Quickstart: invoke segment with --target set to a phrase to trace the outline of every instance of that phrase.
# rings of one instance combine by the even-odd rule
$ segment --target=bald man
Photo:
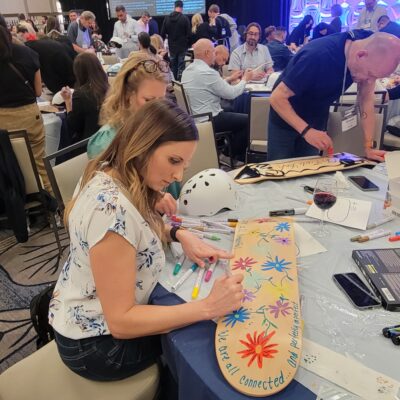
[[[215,60],[214,67],[225,80],[226,82],[230,83],[235,82],[242,77],[242,71],[236,71],[232,72],[229,76],[225,77],[223,77],[223,72],[222,68],[227,62],[229,58],[229,51],[227,47],[223,45],[219,45],[215,47]]]
[[[362,30],[356,30],[328,36],[311,42],[295,55],[277,81],[270,99],[271,109],[269,118],[268,159],[272,160],[315,155],[333,146],[327,131],[327,125],[330,105],[340,98],[341,94],[355,81],[358,85],[359,116],[364,134],[365,156],[373,160],[383,161],[384,151],[375,149],[373,140],[375,128],[374,91],[376,79],[389,76],[396,68],[400,61],[400,40],[395,36],[385,33],[374,33]]]
[[[245,71],[242,78],[239,83],[235,85],[231,85],[224,80],[215,69],[211,67],[215,62],[215,50],[211,41],[207,39],[200,39],[193,45],[194,55],[194,60],[183,72],[181,81],[188,96],[193,115],[212,112],[216,132],[228,131],[232,131],[232,151],[235,158],[242,161],[244,157],[247,144],[247,134],[248,116],[244,114],[228,112],[223,111],[220,103],[222,98],[230,100],[235,98],[242,94],[245,88],[246,82],[252,79],[252,75],[251,71]]]

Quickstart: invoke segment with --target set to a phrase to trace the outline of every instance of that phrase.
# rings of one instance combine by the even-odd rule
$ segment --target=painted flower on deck
[[[242,302],[244,303],[245,301],[252,302],[256,297],[254,293],[246,289],[244,289],[243,292],[243,297]]]
[[[261,369],[263,365],[263,358],[274,358],[274,354],[278,353],[278,349],[274,349],[278,344],[276,343],[272,344],[268,344],[270,340],[276,331],[272,331],[269,335],[265,336],[264,332],[258,335],[256,330],[252,337],[249,333],[246,335],[247,341],[241,339],[240,342],[247,348],[236,353],[241,354],[241,358],[245,358],[250,357],[247,366],[250,367],[254,360],[257,360],[257,366]]]
[[[285,272],[291,268],[286,267],[292,263],[284,260],[286,259],[281,259],[280,261],[277,255],[274,260],[267,261],[267,262],[261,265],[265,268],[262,268],[263,271],[273,270],[274,269],[279,272]]]
[[[239,270],[244,270],[247,268],[252,268],[253,265],[257,263],[252,257],[246,257],[244,258],[240,257],[239,259],[234,262],[232,270],[241,269]]]
[[[291,314],[290,310],[292,310],[292,308],[287,301],[278,300],[275,305],[271,305],[268,307],[270,312],[270,313],[274,315],[274,318],[278,318],[279,314],[283,315],[281,316],[286,316]]]
[[[250,314],[248,310],[242,307],[241,306],[238,310],[234,311],[230,314],[225,315],[225,319],[221,322],[225,323],[225,327],[229,327],[230,324],[232,328],[233,328],[237,322],[241,322],[242,323],[246,321],[249,317]]]
[[[281,222],[276,225],[274,229],[279,232],[283,232],[285,231],[289,232],[290,228],[290,224],[287,222]]]
[[[277,243],[283,245],[289,245],[290,243],[290,239],[287,237],[275,237],[274,240]]]

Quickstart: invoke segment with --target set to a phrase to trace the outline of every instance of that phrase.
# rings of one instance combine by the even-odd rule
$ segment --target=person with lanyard
[[[138,38],[138,34],[141,30],[137,21],[132,18],[128,15],[124,6],[119,4],[115,9],[118,20],[114,25],[113,37],[117,37],[121,39],[123,43],[121,48],[116,49],[116,53],[119,58],[123,59],[128,57],[131,52],[139,50]]]
[[[365,0],[365,8],[363,8],[359,16],[357,23],[357,29],[362,29],[369,30],[374,32],[378,31],[378,21],[381,16],[387,14],[386,7],[377,4],[377,0]]]
[[[94,14],[90,11],[84,11],[77,20],[74,21],[69,25],[67,34],[72,43],[74,49],[77,53],[81,53],[86,51],[90,51],[94,52],[93,45],[92,37],[92,32],[91,27],[96,18]]]
[[[150,299],[160,273],[165,266],[164,246],[171,241],[180,242],[186,257],[199,268],[204,268],[207,260],[232,259],[232,254],[208,244],[187,230],[165,224],[155,208],[162,187],[174,181],[180,181],[195,152],[198,139],[198,131],[192,118],[172,102],[162,99],[149,102],[121,126],[114,140],[106,151],[88,164],[72,200],[66,207],[64,218],[70,234],[70,253],[57,281],[49,307],[49,321],[54,329],[56,343],[62,360],[73,372],[87,379],[102,381],[119,380],[135,374],[158,361],[161,354],[160,335],[197,322],[221,317],[240,308],[243,296],[243,274],[226,275],[216,279],[209,295],[204,299],[183,304],[170,306],[151,305]]]
[[[326,132],[330,105],[342,95],[353,82],[358,83],[358,104],[364,136],[365,155],[372,160],[383,161],[385,152],[374,148],[373,138],[375,127],[374,92],[376,79],[389,76],[396,68],[400,61],[400,40],[391,34],[377,33],[361,30],[355,30],[349,32],[331,35],[311,42],[295,55],[275,84],[270,101],[271,107],[268,131],[268,160],[317,155],[323,150],[327,150],[332,147],[332,141]]]

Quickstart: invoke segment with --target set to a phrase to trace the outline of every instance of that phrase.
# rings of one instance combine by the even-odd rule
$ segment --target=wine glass
[[[323,215],[320,221],[318,229],[312,232],[315,236],[320,237],[325,237],[330,235],[330,233],[325,227],[324,222],[326,215],[326,211],[332,207],[336,203],[337,197],[337,183],[335,178],[327,178],[319,178],[315,186],[313,197],[314,203],[317,207],[323,211]]]

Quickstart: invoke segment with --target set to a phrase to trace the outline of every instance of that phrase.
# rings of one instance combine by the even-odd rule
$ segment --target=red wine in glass
[[[337,198],[334,194],[328,192],[324,192],[320,191],[322,192],[316,192],[314,195],[314,202],[316,206],[322,210],[326,210],[332,207],[336,202]]]

